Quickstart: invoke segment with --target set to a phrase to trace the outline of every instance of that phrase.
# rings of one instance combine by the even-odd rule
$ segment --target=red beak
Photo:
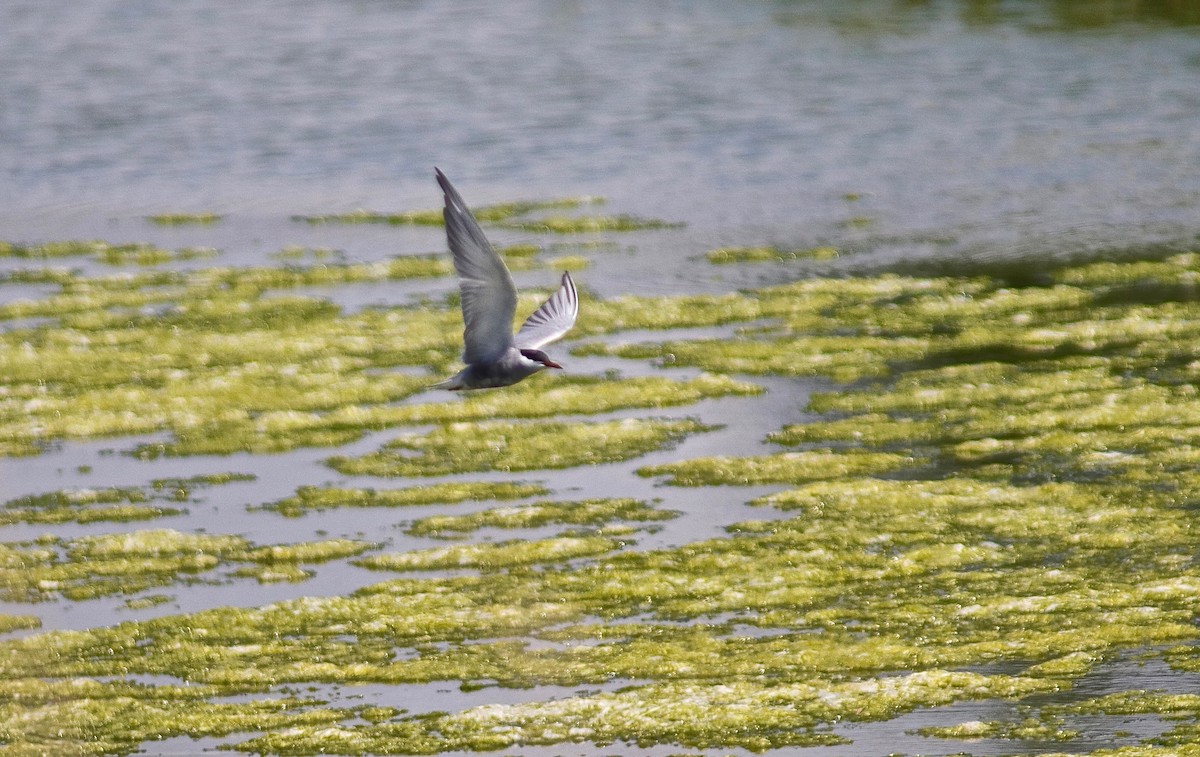
[[[549,368],[562,369],[561,365],[549,360],[543,361],[543,365]]]

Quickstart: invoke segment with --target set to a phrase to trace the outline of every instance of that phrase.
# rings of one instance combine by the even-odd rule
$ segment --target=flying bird
[[[563,272],[560,288],[530,315],[514,336],[512,327],[517,301],[516,289],[506,265],[488,241],[462,198],[442,172],[435,168],[436,177],[445,197],[444,217],[448,243],[459,280],[464,326],[464,368],[454,376],[432,386],[455,391],[509,386],[546,368],[563,368],[539,348],[564,336],[574,325],[578,312],[578,295],[569,272]]]

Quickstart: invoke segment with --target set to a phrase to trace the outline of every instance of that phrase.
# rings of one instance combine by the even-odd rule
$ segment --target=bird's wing
[[[437,180],[444,193],[445,200],[444,217],[448,243],[459,279],[464,323],[464,346],[463,361],[469,364],[494,361],[513,345],[512,325],[517,299],[516,289],[505,265],[488,241],[461,196],[441,171],[435,168]]]
[[[578,313],[578,296],[573,280],[568,272],[564,272],[560,288],[527,319],[518,332],[515,338],[516,347],[524,349],[534,349],[561,338],[574,326]]]

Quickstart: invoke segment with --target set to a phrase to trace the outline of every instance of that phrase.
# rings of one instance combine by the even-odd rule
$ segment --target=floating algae
[[[703,399],[730,396],[747,396],[761,393],[762,389],[756,385],[721,375],[702,374],[693,378],[680,380],[657,376],[639,377],[623,379],[611,377],[565,377],[548,386],[544,383],[523,383],[503,392],[480,392],[472,394],[455,403],[437,402],[417,404],[381,411],[380,419],[392,424],[422,424],[434,422],[485,420],[500,417],[534,418],[581,414],[597,414],[625,408],[656,408],[692,404]]]
[[[24,523],[60,523],[69,522],[88,523],[100,521],[127,522],[177,515],[184,511],[176,507],[162,503],[181,503],[190,501],[195,490],[236,481],[247,481],[256,478],[250,474],[227,473],[202,475],[183,479],[159,479],[144,487],[112,487],[63,490],[17,498],[7,501],[0,510],[0,524]]]
[[[999,739],[1044,741],[1072,741],[1082,734],[1077,730],[1063,727],[1062,721],[1046,722],[1040,719],[1029,718],[1016,723],[1000,721],[971,721],[951,726],[924,727],[917,730],[920,735],[950,739]]]
[[[20,522],[33,523],[60,523],[70,521],[82,523],[97,521],[129,522],[180,514],[183,510],[168,506],[145,504],[148,498],[140,487],[111,488],[83,489],[58,491],[39,495],[32,495],[9,500],[0,511],[0,523],[7,524]]]
[[[252,422],[255,414],[272,410],[301,411],[399,399],[423,388],[422,379],[400,374],[368,375],[368,368],[395,366],[399,360],[425,360],[429,349],[442,346],[444,332],[434,318],[408,322],[411,356],[400,355],[391,346],[395,327],[386,314],[370,311],[342,319],[335,310],[314,300],[279,298],[233,302],[227,297],[198,302],[195,307],[156,317],[90,317],[99,323],[0,333],[0,358],[8,390],[0,400],[8,409],[0,414],[0,446],[9,453],[35,453],[42,444],[56,439],[137,434],[168,429],[200,446],[218,444],[226,427],[239,422],[241,449],[272,444]],[[427,333],[427,347],[421,345],[421,330]],[[121,331],[109,330],[119,322]]]
[[[0,699],[0,729],[7,751],[18,754],[95,755],[129,754],[140,750],[141,743],[182,735],[226,735],[239,732],[335,723],[349,713],[320,708],[315,700],[285,697],[221,704],[205,702],[217,692],[213,687],[150,686],[133,683],[102,683],[85,678],[48,681],[31,678],[7,681]],[[77,703],[73,711],[61,706],[65,702]]]
[[[836,248],[824,246],[798,250],[782,250],[778,248],[762,246],[758,247],[730,247],[713,249],[704,254],[709,263],[725,265],[737,263],[799,260],[804,259],[822,261],[835,259],[840,255]]]
[[[155,266],[177,261],[187,261],[214,258],[220,253],[214,248],[184,248],[176,250],[167,250],[150,246],[114,247],[106,249],[96,254],[97,261],[108,265],[117,266],[135,265],[140,266]]]
[[[282,452],[302,446],[333,446],[358,439],[367,432],[395,426],[502,417],[545,417],[566,414],[592,414],[632,407],[659,407],[696,402],[700,399],[730,395],[750,395],[762,392],[758,386],[726,377],[705,374],[692,379],[676,380],[659,377],[645,377],[616,380],[583,376],[562,378],[549,388],[537,381],[502,393],[481,393],[453,403],[439,402],[403,405],[380,404],[343,406],[327,411],[266,410],[253,416],[232,417],[194,433],[184,433],[174,442],[143,445],[135,453],[147,457],[199,454],[225,454],[246,449],[258,452]],[[392,378],[403,386],[424,388],[425,382],[405,375]],[[365,374],[355,377],[342,389],[353,388],[358,382],[371,383],[377,377]]]
[[[475,399],[459,404],[435,403],[419,411],[387,404],[424,390],[431,378],[380,369],[433,366],[443,373],[453,365],[460,316],[451,309],[409,308],[343,314],[334,305],[309,297],[268,295],[273,289],[374,279],[450,274],[450,263],[441,258],[407,256],[378,263],[300,268],[201,269],[187,272],[84,278],[72,275],[61,283],[62,292],[43,299],[0,304],[0,318],[49,317],[57,322],[0,333],[0,367],[5,383],[0,399],[0,453],[35,454],[56,440],[171,432],[172,440],[140,446],[138,456],[280,452],[303,446],[336,446],[388,425],[499,414],[530,415],[531,408],[544,407],[547,412],[601,412],[619,407],[683,404],[705,397],[759,392],[760,388],[720,376],[703,376],[681,382],[656,377],[617,381],[574,377],[579,386],[557,392],[551,405],[513,401],[527,393]]]
[[[797,483],[808,480],[839,478],[867,473],[881,474],[912,466],[917,462],[912,457],[884,452],[866,452],[859,450],[821,450],[750,457],[723,457],[703,458],[640,468],[638,474],[646,477],[669,475],[668,483],[681,486],[746,485],[769,483]]]
[[[406,530],[409,534],[421,536],[450,536],[460,535],[483,528],[498,528],[509,529],[532,528],[550,524],[587,525],[596,526],[615,521],[652,522],[675,518],[679,513],[655,509],[640,501],[631,499],[601,499],[569,502],[537,502],[526,505],[495,508],[468,515],[434,515],[418,519]]]
[[[711,371],[686,378],[554,376],[502,391],[397,404],[429,380],[394,367],[451,368],[460,321],[451,304],[347,313],[312,297],[262,297],[269,290],[392,274],[381,268],[167,271],[90,278],[47,271],[60,293],[3,311],[7,318],[45,316],[51,323],[4,333],[0,424],[9,453],[34,453],[57,440],[166,430],[171,436],[141,454],[282,450],[359,438],[366,431],[396,427],[379,451],[334,456],[333,464],[357,475],[455,476],[479,470],[496,481],[452,480],[402,488],[301,487],[256,517],[331,509],[505,500],[476,512],[419,514],[404,540],[506,528],[505,542],[470,542],[369,554],[372,543],[339,538],[262,545],[238,536],[160,531],[36,539],[0,549],[5,589],[23,600],[132,591],[131,602],[164,596],[140,591],[198,580],[292,581],[309,576],[308,565],[328,560],[405,573],[353,591],[244,608],[223,607],[75,631],[51,631],[0,641],[0,743],[12,750],[129,754],[155,738],[225,737],[236,750],[270,753],[423,753],[585,743],[755,750],[846,742],[840,722],[887,720],[921,707],[1000,698],[1015,704],[1016,716],[924,730],[943,739],[1063,740],[1063,749],[1081,752],[1090,716],[1157,715],[1174,719],[1158,737],[1123,737],[1122,754],[1187,754],[1199,734],[1193,695],[1132,690],[1081,699],[1051,696],[1100,671],[1112,688],[1129,685],[1105,670],[1134,649],[1183,673],[1197,668],[1195,620],[1200,612],[1200,538],[1191,521],[1200,492],[1197,397],[1200,349],[1195,256],[1163,260],[1073,267],[1047,272],[1046,285],[1020,287],[985,277],[874,277],[805,281],[739,294],[590,301],[580,352],[654,358]],[[812,423],[777,420],[758,434],[778,449],[737,450],[644,466],[641,474],[686,486],[763,485],[750,504],[775,510],[768,519],[735,521],[723,536],[669,547],[623,549],[633,525],[671,514],[585,486],[577,502],[548,498],[550,487],[513,481],[509,472],[631,459],[708,428],[702,419],[612,419],[603,413],[756,396],[762,389],[725,373],[821,377],[854,382],[811,398]],[[436,682],[463,688],[566,686],[552,698],[533,688],[519,704],[470,706],[447,700],[448,712],[411,714],[392,707],[343,707],[295,698],[295,689],[323,684],[400,686]],[[734,339],[622,342],[621,330],[734,326]],[[117,503],[171,506],[175,482],[113,489]],[[28,631],[37,619],[9,615],[0,629]],[[548,526],[572,528],[555,536],[520,531]],[[413,275],[443,275],[417,257]],[[712,489],[735,509],[740,495]],[[680,503],[701,493],[671,490]]]
[[[127,599],[124,604],[125,607],[132,610],[142,610],[155,607],[159,605],[165,604],[171,601],[171,597],[164,594],[149,594],[144,596]]]
[[[546,423],[530,424],[495,422],[447,424],[422,435],[406,434],[386,444],[382,450],[356,458],[334,457],[327,463],[339,472],[350,475],[403,476],[430,476],[466,471],[495,470],[520,471],[602,464],[637,457],[675,442],[689,434],[709,429],[695,420],[627,419],[623,420],[580,423]]]
[[[6,242],[0,242],[0,257],[35,260],[70,257],[93,257],[100,258],[112,254],[120,255],[154,250],[168,255],[170,251],[160,250],[150,245],[136,243],[115,245],[101,240],[68,240],[64,241],[25,245]]]
[[[235,693],[286,682],[416,682],[432,680],[493,681],[503,685],[575,685],[619,679],[660,681],[622,691],[498,709],[487,707],[428,718],[385,720],[374,725],[340,724],[332,741],[326,728],[275,730],[242,746],[249,751],[308,754],[318,749],[409,753],[422,743],[431,751],[587,740],[754,748],[837,742],[828,725],[841,719],[886,719],[914,708],[979,697],[1019,697],[1060,688],[1087,666],[1078,650],[1100,655],[1126,646],[1194,638],[1190,620],[1200,603],[1195,586],[1165,581],[1181,564],[1136,558],[1127,566],[1128,546],[1091,546],[1047,576],[1045,557],[1068,552],[1091,512],[1113,512],[1090,525],[1096,535],[1146,515],[1121,508],[1119,498],[1090,503],[1069,492],[1086,484],[1045,485],[1039,490],[951,480],[930,491],[928,482],[864,480],[853,498],[836,482],[813,483],[823,490],[787,500],[804,511],[797,519],[735,526],[737,536],[644,553],[618,553],[568,569],[487,572],[476,577],[390,581],[346,597],[310,598],[254,610],[227,609],[10,642],[0,647],[6,676],[80,676],[115,668],[142,676],[167,674]],[[956,667],[991,661],[1058,660],[1057,666],[1035,665],[1023,676],[947,672]],[[415,562],[376,567],[478,565],[462,552],[413,553]],[[740,635],[729,622],[671,626],[660,621],[729,617],[775,631],[771,636]],[[1073,502],[1080,518],[1061,524],[1061,513],[1022,517],[1037,502]],[[556,643],[537,648],[498,639],[522,634]],[[537,553],[514,544],[505,564]],[[583,724],[588,715],[609,710],[622,716]],[[475,640],[471,644],[424,647],[437,640]],[[1190,529],[1178,529],[1175,537],[1198,547]],[[417,656],[392,654],[395,644],[411,645]],[[1095,549],[1111,551],[1114,562],[1088,556]],[[509,724],[501,738],[493,727],[499,717]],[[217,707],[195,703],[221,723]],[[1042,538],[1052,526],[1061,529],[1059,539]],[[894,670],[915,671],[903,676],[876,677]]]
[[[221,220],[222,216],[209,212],[202,212],[198,213],[166,213],[147,216],[147,220],[153,224],[161,226],[202,225],[206,226],[214,224]]]
[[[545,215],[544,211],[575,210],[585,206],[604,203],[601,198],[584,197],[537,201],[522,201],[479,206],[472,209],[474,216],[482,223],[527,231],[563,234],[631,231],[653,229],[678,228],[681,224],[629,215]],[[296,216],[295,220],[305,221],[311,224],[371,224],[439,226],[444,223],[442,209],[426,210],[394,213],[360,210],[339,214]]]
[[[308,512],[343,507],[399,507],[454,503],[471,500],[504,500],[546,495],[551,492],[541,485],[506,482],[456,482],[384,490],[364,489],[346,489],[326,487],[300,487],[293,496],[264,505],[263,509],[272,510],[286,516],[297,517]]]
[[[589,266],[591,261],[586,257],[575,255],[564,255],[547,260],[547,266],[556,270],[560,270],[581,271]]]
[[[600,537],[575,537],[565,536],[541,540],[516,540],[492,544],[458,545],[411,552],[377,555],[354,561],[357,565],[371,569],[401,571],[458,568],[478,568],[484,570],[494,570],[535,563],[558,562],[610,552],[622,546],[618,541]]]
[[[739,683],[730,685],[660,684],[586,697],[573,697],[551,702],[511,705],[485,705],[459,713],[443,714],[427,719],[430,730],[441,734],[439,750],[471,749],[481,751],[524,745],[553,745],[575,742],[592,742],[604,746],[620,740],[644,747],[667,742],[693,748],[740,747],[758,752],[786,746],[826,746],[849,742],[820,726],[841,719],[884,719],[910,711],[914,699],[936,705],[987,693],[1000,696],[1035,693],[1039,687],[1024,680],[939,671],[854,683],[770,684]],[[247,750],[286,754],[311,754],[320,743],[339,753],[414,753],[405,744],[411,733],[402,723],[354,728],[324,729],[300,727],[249,741],[241,746]]]
[[[35,629],[41,627],[41,621],[37,616],[25,615],[0,614],[0,633],[5,634],[18,630]]]
[[[623,232],[643,230],[678,228],[683,225],[656,219],[650,219],[629,215],[601,216],[574,216],[552,215],[528,219],[511,219],[498,222],[500,226],[534,232],[548,232],[560,234],[609,232]]]
[[[361,209],[341,214],[294,216],[294,220],[305,221],[312,224],[347,223],[352,224],[361,223],[399,225],[420,225],[443,226],[443,212],[441,208],[393,213],[385,213]],[[481,223],[493,223],[507,221],[533,212],[554,209],[572,209],[603,201],[598,198],[565,198],[541,201],[520,201],[477,206],[472,209],[474,215]]]
[[[116,594],[134,594],[152,587],[194,580],[216,580],[222,576],[213,572],[222,567],[240,568],[244,575],[259,575],[261,571],[252,569],[247,572],[244,562],[275,566],[281,563],[314,563],[361,554],[374,546],[370,543],[341,539],[295,544],[255,546],[240,536],[184,533],[173,529],[156,529],[80,537],[70,540],[41,540],[33,544],[0,544],[0,599],[11,602],[42,601],[60,596],[78,601]]]
[[[302,582],[313,576],[313,571],[300,567],[299,563],[314,564],[358,556],[378,545],[363,541],[340,538],[256,547],[231,556],[235,560],[241,560],[256,564],[238,567],[233,573],[240,577],[253,577],[261,583],[288,582]]]
[[[114,244],[100,240],[77,241],[69,240],[28,245],[17,245],[7,242],[0,242],[0,258],[11,258],[29,260],[45,260],[58,258],[87,257],[104,264],[117,266],[124,265],[154,266],[170,262],[205,259],[215,257],[219,254],[214,248],[202,247],[192,247],[173,250],[146,243],[134,243]]]

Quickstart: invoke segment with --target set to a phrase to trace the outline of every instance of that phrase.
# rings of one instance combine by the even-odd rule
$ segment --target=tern
[[[506,265],[485,237],[479,225],[460,195],[441,171],[434,168],[445,199],[444,217],[448,244],[459,280],[464,327],[464,369],[452,377],[430,387],[457,391],[510,386],[546,368],[562,369],[540,347],[561,338],[574,326],[578,312],[578,294],[569,272],[563,272],[560,288],[530,315],[514,336],[512,329],[518,294]]]

